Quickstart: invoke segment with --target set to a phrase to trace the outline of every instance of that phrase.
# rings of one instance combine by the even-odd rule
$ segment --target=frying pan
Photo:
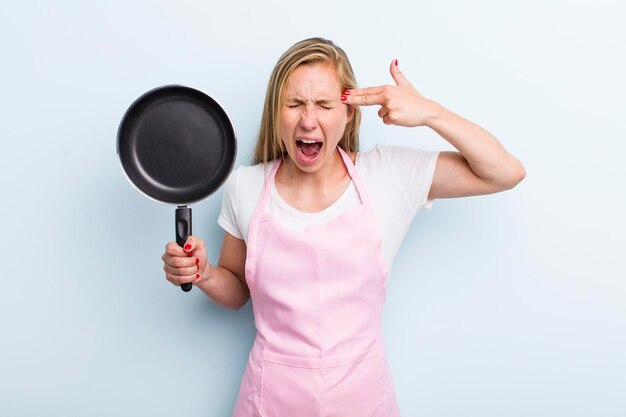
[[[152,89],[135,100],[124,114],[117,132],[117,150],[123,170],[128,180],[140,193],[157,202],[178,206],[175,213],[175,226],[176,242],[182,247],[192,232],[192,213],[189,205],[205,198],[217,190],[225,181],[233,167],[236,154],[236,135],[233,125],[224,109],[210,96],[196,89],[179,85],[167,85]],[[182,284],[183,291],[190,291],[192,283]]]

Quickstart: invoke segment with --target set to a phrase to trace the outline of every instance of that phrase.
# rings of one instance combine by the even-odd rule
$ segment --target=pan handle
[[[192,233],[192,209],[188,206],[180,206],[176,209],[175,218],[175,223],[176,241],[179,246],[183,247],[187,239]],[[189,292],[192,287],[192,283],[185,283],[181,285],[181,289],[185,292]]]

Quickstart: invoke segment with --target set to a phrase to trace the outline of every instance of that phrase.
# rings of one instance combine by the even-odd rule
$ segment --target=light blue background
[[[0,122],[3,238],[0,253],[0,416],[229,416],[255,332],[250,305],[237,312],[216,307],[196,289],[187,295],[165,281],[160,256],[166,242],[173,239],[173,208],[144,199],[124,178],[115,151],[116,128],[127,106],[146,89],[177,82],[207,91],[227,109],[239,133],[238,165],[249,161],[269,74],[278,56],[293,43],[311,35],[332,38],[349,53],[361,86],[389,84],[388,63],[396,57],[404,73],[423,94],[489,129],[526,165],[528,176],[515,190],[498,195],[436,202],[432,210],[417,216],[394,266],[384,318],[385,336],[401,409],[404,416],[461,417],[568,416],[626,416],[626,299],[625,226],[626,52],[625,7],[619,1],[361,1],[357,2],[131,1],[5,1],[0,7]],[[450,146],[427,129],[404,129],[382,125],[373,107],[364,110],[362,148],[384,143],[446,150]],[[217,258],[222,230],[215,224],[222,198],[219,192],[194,207],[195,233],[208,240],[211,261]]]

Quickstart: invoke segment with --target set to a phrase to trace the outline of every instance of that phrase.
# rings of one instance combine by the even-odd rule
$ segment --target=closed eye
[[[327,100],[326,99],[322,100],[319,100],[315,102],[316,105],[321,108],[329,110],[334,108],[333,103],[331,100]]]

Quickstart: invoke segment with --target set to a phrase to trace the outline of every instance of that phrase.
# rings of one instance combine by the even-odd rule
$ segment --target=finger
[[[195,239],[194,243],[192,243],[192,248],[191,252],[188,252],[187,256],[193,257],[196,261],[199,269],[202,270],[206,267],[207,263],[207,259],[206,248],[204,242],[200,239]]]
[[[383,106],[379,109],[378,114],[378,116],[382,118],[383,118],[389,113],[389,109],[384,106]]]
[[[392,77],[398,86],[411,85],[411,84],[404,76],[400,70],[398,66],[398,62],[396,58],[391,62],[390,67],[390,72]]]
[[[175,276],[181,277],[194,275],[199,272],[198,267],[195,265],[191,267],[178,268],[165,264],[163,270],[168,274]]]
[[[184,250],[175,242],[170,242],[166,245],[165,250],[166,248],[165,254],[169,256],[186,256],[186,254]]]
[[[194,260],[198,270],[202,273],[207,267],[208,265],[206,250],[205,244],[203,240],[194,236],[190,236],[185,243],[185,247],[191,248],[184,250],[187,252],[187,256]]]
[[[188,256],[194,249],[197,243],[195,237],[193,236],[189,236],[186,240],[183,246],[183,249]]]
[[[173,284],[177,286],[179,286],[183,284],[193,282],[199,278],[200,278],[200,274],[196,273],[191,275],[184,276],[180,276],[167,273],[166,276],[167,280],[171,282]]]
[[[165,264],[166,264],[173,268],[186,268],[198,266],[199,260],[197,257],[177,256],[171,257],[173,256],[164,256],[163,259]]]
[[[359,106],[382,105],[385,99],[382,94],[378,94],[371,94],[351,95],[353,94],[341,96],[342,103],[349,104],[355,106]]]
[[[385,86],[374,86],[376,87],[357,88],[349,90],[346,90],[347,94],[346,95],[354,96],[365,95],[372,95],[379,94],[383,92],[385,88]]]
[[[204,253],[205,248],[203,240],[191,235],[187,239],[183,247],[184,252],[189,256],[198,256],[198,253]]]

